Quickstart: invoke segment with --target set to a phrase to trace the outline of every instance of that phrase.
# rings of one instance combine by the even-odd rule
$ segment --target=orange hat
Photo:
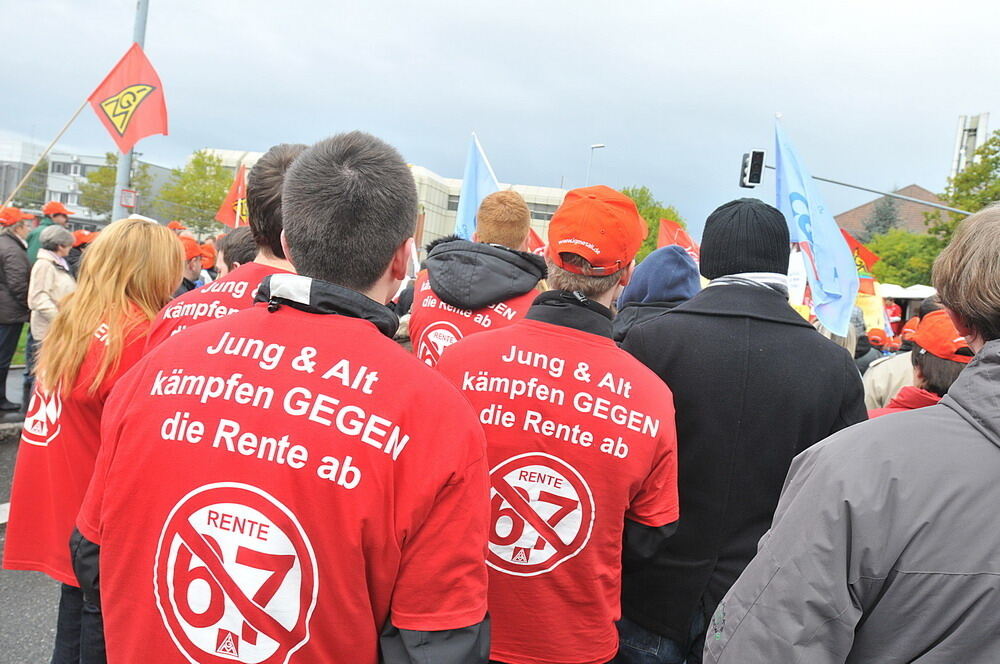
[[[174,220],[167,223],[167,228],[174,230],[186,230],[188,226],[186,226],[179,221]]]
[[[47,216],[51,216],[59,214],[70,216],[76,213],[69,210],[60,202],[56,201],[49,201],[42,208],[42,213]]]
[[[202,267],[207,270],[213,268],[216,262],[216,250],[214,246],[206,243],[201,245]]]
[[[78,229],[80,230],[73,231],[74,241],[73,247],[78,247],[82,245],[88,244],[93,241],[97,234],[85,229]]]
[[[179,239],[184,249],[185,261],[191,260],[193,258],[202,256],[201,246],[192,237],[182,236]]]
[[[603,276],[624,269],[635,257],[648,231],[645,221],[639,214],[634,202],[625,195],[606,186],[598,185],[569,191],[563,203],[554,214],[550,222],[548,232],[548,256],[553,263],[566,270],[590,276]],[[560,259],[560,253],[572,253],[586,259],[595,269],[585,271]]]
[[[11,226],[23,220],[35,219],[35,215],[23,212],[19,208],[13,207],[7,207],[0,210],[0,223],[4,226]]]
[[[880,348],[885,345],[888,339],[887,333],[883,330],[878,328],[872,328],[867,332],[866,336],[873,347]]]
[[[913,334],[917,331],[920,321],[920,316],[915,316],[906,321],[901,331],[901,336],[903,340],[910,340]]]
[[[920,347],[922,352],[928,352],[940,358],[962,363],[969,363],[974,355],[965,338],[959,333],[947,312],[942,310],[938,310],[928,314],[921,320],[916,332],[912,337],[912,341]]]

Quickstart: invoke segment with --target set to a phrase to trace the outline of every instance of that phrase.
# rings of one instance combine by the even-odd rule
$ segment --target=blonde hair
[[[104,324],[107,349],[88,389],[89,393],[94,394],[109,372],[115,372],[128,335],[140,324],[151,321],[169,300],[181,279],[183,256],[181,245],[172,231],[156,223],[139,219],[124,219],[108,225],[87,249],[82,260],[77,288],[64,302],[41,346],[36,373],[40,385],[46,389],[67,393],[73,389],[95,334]]]
[[[575,273],[557,266],[546,256],[548,271],[548,284],[551,289],[583,293],[587,298],[593,298],[601,296],[614,288],[620,283],[622,276],[621,270],[609,275],[593,276]],[[559,255],[563,262],[585,269],[593,268],[589,261],[575,254],[564,252]]]
[[[950,243],[937,258],[933,267],[933,283],[938,292],[942,304],[954,313],[962,323],[981,335],[987,341],[1000,338],[1000,240],[1000,204],[994,204],[970,216],[959,225]]]
[[[520,249],[528,235],[530,228],[530,212],[524,200],[517,192],[507,190],[493,193],[483,199],[476,216],[476,238],[479,242],[499,245],[513,249]]]

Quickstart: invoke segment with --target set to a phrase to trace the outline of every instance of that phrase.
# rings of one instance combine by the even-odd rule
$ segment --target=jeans
[[[699,610],[693,618],[691,627],[690,646],[686,648],[683,644],[645,629],[624,617],[617,623],[619,632],[620,644],[617,657],[613,660],[614,664],[701,664],[702,660],[706,633],[706,622],[703,611]]]
[[[93,604],[85,601],[81,589],[62,583],[54,648],[51,664],[105,664],[106,660],[103,630],[103,620],[100,608]]]
[[[20,337],[23,325],[22,323],[16,323],[14,324],[0,324],[0,396],[6,398],[6,382],[8,371]]]

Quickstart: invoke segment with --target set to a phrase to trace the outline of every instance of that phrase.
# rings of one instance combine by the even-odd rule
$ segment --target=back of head
[[[476,238],[479,242],[499,245],[513,249],[521,249],[530,230],[530,212],[523,198],[516,192],[508,190],[493,193],[483,199],[476,216]]]
[[[233,270],[236,263],[241,265],[252,262],[255,258],[258,250],[258,246],[249,227],[244,226],[235,229],[226,234],[216,243],[216,249],[229,270]]]
[[[700,256],[700,269],[703,276],[712,279],[727,275],[756,272],[787,274],[790,250],[790,237],[785,218],[779,210],[756,199],[744,198],[726,203],[715,210],[707,219],[702,237]]]
[[[970,216],[959,225],[950,243],[937,258],[933,267],[933,282],[943,305],[956,315],[958,320],[985,341],[1000,339],[1000,231],[1000,204],[994,204]]]
[[[75,239],[72,233],[64,227],[59,225],[52,225],[44,228],[40,235],[40,248],[50,251],[55,251],[62,247],[73,246]]]
[[[966,341],[959,333],[947,312],[943,311],[930,312],[921,321],[912,337],[913,350],[911,356],[912,365],[919,369],[922,387],[940,396],[945,394],[974,355]]]
[[[649,254],[636,268],[631,280],[623,292],[618,303],[620,307],[631,302],[675,302],[690,299],[700,290],[700,283],[697,264],[684,249],[676,245],[669,245],[658,249]]]
[[[250,228],[257,245],[279,258],[285,258],[280,241],[282,229],[282,190],[285,174],[293,162],[308,146],[300,144],[279,144],[271,148],[261,157],[250,171],[247,182],[247,205]]]
[[[388,267],[394,253],[415,231],[417,211],[417,194],[412,174],[400,154],[391,146],[369,134],[356,131],[338,135],[319,142],[302,153],[286,174],[282,202],[284,229],[291,260],[299,274],[327,281],[358,291],[366,291],[376,283]]]
[[[921,320],[923,318],[928,314],[942,309],[941,301],[938,295],[934,294],[922,300],[919,308],[918,315]]]

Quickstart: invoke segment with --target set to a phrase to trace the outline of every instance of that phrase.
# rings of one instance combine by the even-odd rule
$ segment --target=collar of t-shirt
[[[538,295],[526,315],[527,319],[570,328],[611,339],[613,312],[608,308],[587,298],[579,292],[553,290]]]
[[[366,320],[374,324],[381,333],[392,338],[399,326],[399,318],[385,306],[356,291],[327,282],[296,274],[273,274],[264,278],[254,301],[269,303],[269,310],[275,311],[283,304],[302,311],[318,314],[338,314]]]

